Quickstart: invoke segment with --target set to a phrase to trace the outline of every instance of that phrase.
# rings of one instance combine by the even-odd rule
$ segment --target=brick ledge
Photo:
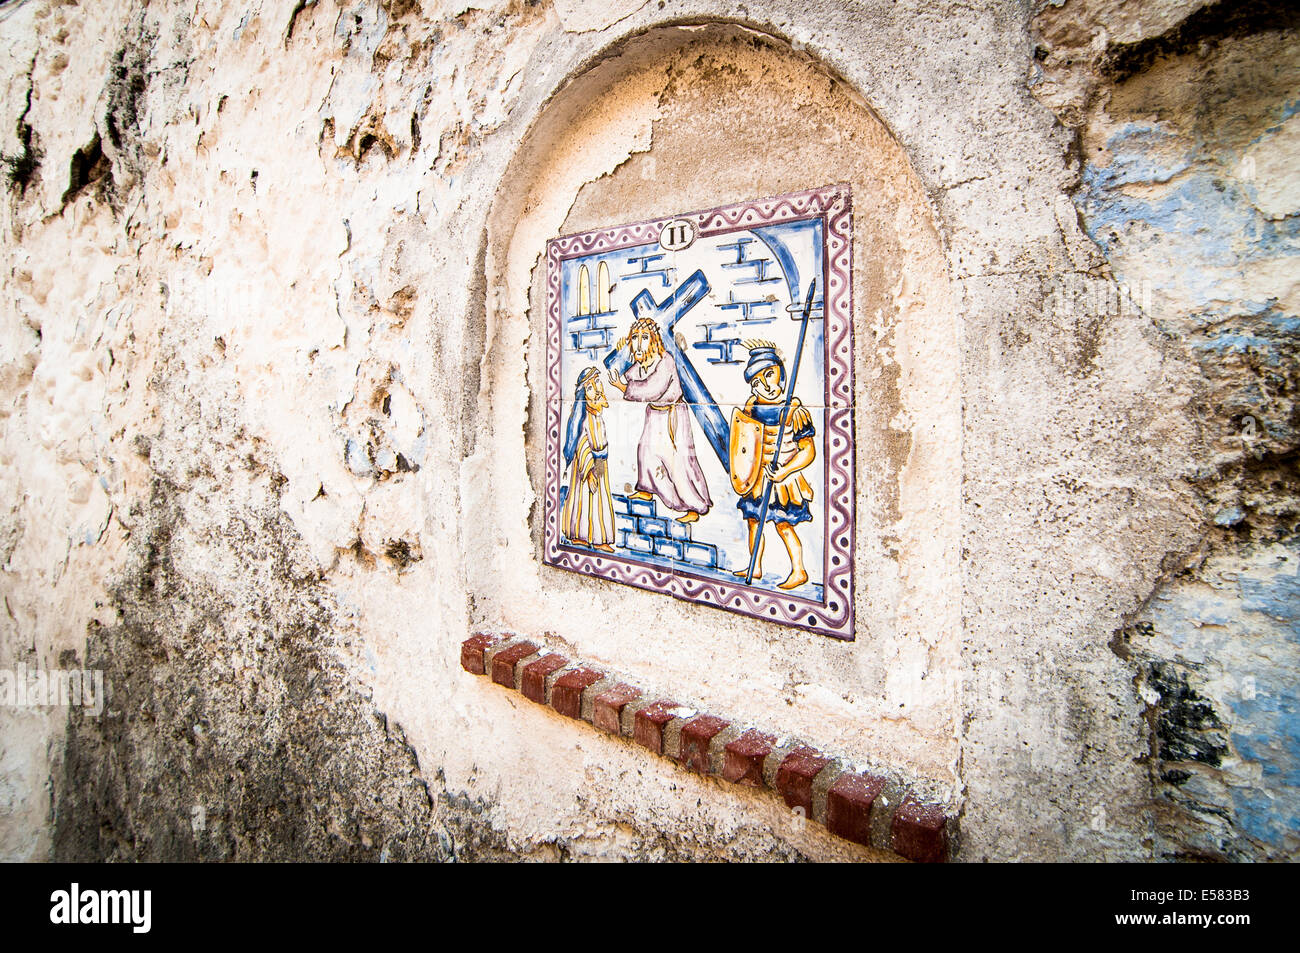
[[[491,676],[491,680],[563,715],[591,724],[596,729],[631,741],[658,755],[671,759],[687,769],[732,783],[776,790],[790,808],[823,825],[835,835],[861,845],[889,851],[916,862],[943,862],[949,860],[955,824],[940,805],[923,803],[893,779],[846,770],[841,761],[798,742],[779,746],[775,736],[647,694],[607,673],[586,666],[525,639],[479,632],[461,644],[461,667],[470,674]]]

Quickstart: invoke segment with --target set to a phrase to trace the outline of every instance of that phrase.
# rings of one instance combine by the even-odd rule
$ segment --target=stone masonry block
[[[681,729],[679,760],[689,769],[706,774],[710,773],[711,766],[709,746],[712,738],[729,726],[729,722],[715,716],[705,714],[691,719]]]
[[[632,738],[635,730],[635,720],[637,712],[653,703],[654,699],[643,696],[627,703],[622,710],[620,720],[621,735]]]
[[[831,763],[830,759],[823,756],[816,749],[805,746],[796,749],[784,758],[778,770],[775,787],[784,799],[787,805],[793,809],[802,809],[806,818],[813,819],[813,783],[818,774]]]
[[[904,858],[918,862],[946,862],[950,849],[950,822],[941,806],[920,802],[892,779],[842,770],[842,765],[813,748],[795,741],[778,743],[773,735],[735,725],[711,714],[700,714],[673,701],[645,699],[641,690],[590,668],[572,667],[564,655],[540,653],[534,642],[478,632],[461,645],[461,666],[471,674],[490,674],[494,683],[521,690],[525,696],[570,718],[586,720],[607,734],[628,735],[654,754],[676,759],[690,771],[717,775],[736,784],[774,787],[789,807],[826,826],[830,833],[858,844],[891,850]],[[661,541],[681,544],[664,536]]]
[[[615,735],[622,735],[621,718],[622,712],[626,705],[640,697],[641,691],[634,687],[620,682],[613,687],[596,695],[593,701],[593,725],[599,729]]]
[[[464,670],[474,675],[484,675],[486,671],[484,665],[484,651],[502,640],[500,636],[484,633],[479,633],[462,643],[461,652],[461,665]]]
[[[710,741],[708,746],[709,768],[709,773],[716,776],[721,776],[725,761],[725,746],[740,737],[746,730],[745,726],[732,723],[716,734]]]
[[[914,862],[934,863],[947,861],[948,845],[945,814],[940,806],[921,803],[909,795],[895,812],[892,824],[892,848],[894,852]]]
[[[635,500],[629,498],[629,510],[632,515],[648,517],[656,517],[656,508],[654,500]]]
[[[710,544],[699,543],[686,540],[683,544],[683,559],[695,565],[707,568],[716,568],[718,564],[717,548]]]
[[[594,725],[594,701],[596,696],[615,687],[619,683],[617,678],[606,674],[602,679],[585,688],[580,702],[580,719]]]
[[[523,641],[512,645],[495,654],[492,660],[492,678],[493,682],[512,689],[516,687],[515,670],[517,663],[538,651],[538,646],[528,641]]]
[[[568,661],[565,657],[551,653],[543,656],[524,666],[521,681],[521,692],[529,699],[540,704],[547,704],[546,682],[549,675],[567,665]]]
[[[658,517],[640,517],[637,521],[637,527],[639,532],[645,536],[654,537],[665,537],[669,535],[668,524],[668,520]]]
[[[676,760],[680,760],[681,731],[689,720],[697,716],[698,712],[687,706],[680,706],[668,713],[674,716],[664,727],[662,733],[662,755]]]
[[[654,545],[652,540],[626,530],[621,530],[621,546],[629,550],[646,554],[653,554]]]
[[[761,787],[764,786],[763,769],[765,759],[772,751],[776,741],[774,736],[751,729],[725,746],[724,762],[721,774],[724,779],[731,782]]]
[[[682,545],[681,541],[666,537],[655,537],[653,546],[655,555],[680,560],[682,555]]]
[[[551,694],[551,707],[558,713],[574,719],[581,719],[583,691],[605,677],[603,673],[585,668],[576,668],[562,674],[553,684]]]
[[[846,772],[838,777],[828,790],[826,805],[826,826],[831,833],[864,846],[871,846],[871,818],[874,802],[886,785],[882,778]]]
[[[676,702],[662,700],[653,703],[637,711],[635,715],[633,737],[636,742],[656,754],[664,754],[664,730],[666,725],[673,720],[674,716],[671,712],[679,707]]]
[[[490,681],[493,673],[493,665],[496,655],[501,653],[521,643],[522,639],[513,636],[509,636],[500,641],[484,649],[484,671]]]
[[[831,759],[830,764],[819,773],[814,779],[812,787],[812,812],[810,818],[823,826],[826,824],[828,793],[829,789],[843,772],[845,766],[837,759]]]

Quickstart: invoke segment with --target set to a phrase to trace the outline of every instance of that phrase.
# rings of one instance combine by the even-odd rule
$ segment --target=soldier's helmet
[[[744,372],[744,376],[747,383],[751,382],[756,376],[769,367],[776,366],[781,369],[780,380],[783,387],[785,382],[785,367],[778,350],[773,342],[767,341],[751,340],[743,344],[749,351],[749,358]]]

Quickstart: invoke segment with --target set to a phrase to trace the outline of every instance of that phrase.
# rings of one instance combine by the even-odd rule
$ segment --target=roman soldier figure
[[[792,571],[778,587],[790,591],[809,580],[803,561],[803,549],[795,527],[812,519],[813,491],[803,472],[816,458],[815,431],[812,416],[796,397],[791,399],[779,448],[777,444],[786,384],[785,366],[774,344],[765,340],[744,342],[750,354],[744,373],[752,392],[743,409],[733,411],[730,447],[731,479],[739,498],[737,506],[747,522],[750,554],[759,545],[754,578],[761,578],[763,549],[759,524],[764,495],[771,494],[766,520],[774,523],[789,556]],[[738,577],[748,576],[748,566],[735,572]]]

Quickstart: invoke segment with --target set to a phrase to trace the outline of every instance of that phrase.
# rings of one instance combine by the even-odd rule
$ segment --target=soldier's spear
[[[783,440],[786,421],[794,394],[801,357],[815,294],[816,282],[815,277],[810,283],[805,302],[802,321],[785,401],[782,410],[771,465],[776,466]],[[744,584],[751,585],[762,540],[769,505],[772,483],[766,465],[763,470],[764,478],[764,487],[757,529]]]

